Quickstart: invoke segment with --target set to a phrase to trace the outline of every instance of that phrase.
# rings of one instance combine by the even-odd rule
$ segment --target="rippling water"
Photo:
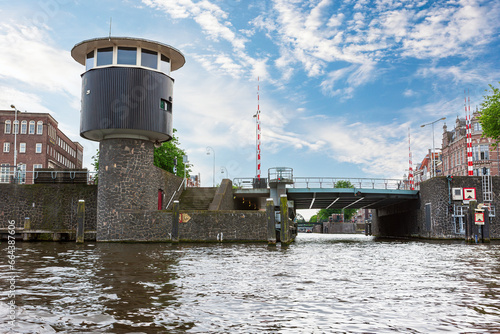
[[[472,245],[447,242],[381,241],[358,235],[337,235],[299,234],[297,241],[288,248],[270,247],[264,244],[121,244],[27,243],[17,242],[15,272],[17,276],[15,293],[17,309],[16,327],[11,331],[8,323],[7,282],[11,272],[6,263],[6,242],[1,243],[0,278],[0,333],[52,333],[56,332],[79,333],[293,333],[429,333],[444,332],[491,333],[500,332],[500,244]]]

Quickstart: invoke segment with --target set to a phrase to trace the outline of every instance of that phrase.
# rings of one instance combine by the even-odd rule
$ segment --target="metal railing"
[[[288,184],[287,187],[292,188],[345,188],[345,184],[347,182],[355,188],[376,189],[386,189],[409,190],[409,186],[408,183],[401,179],[368,178],[357,178],[335,177],[293,177],[293,184]],[[252,178],[234,178],[232,184],[241,189],[253,189],[254,179]]]
[[[405,189],[405,181],[398,179],[370,178],[356,178],[334,177],[294,177],[294,183],[290,187],[297,188],[345,188],[345,184],[347,182],[355,188],[376,189],[397,189],[401,190]]]
[[[98,176],[98,172],[81,170],[65,170],[47,169],[31,171],[26,171],[18,169],[17,171],[12,168],[8,168],[3,167],[0,170],[0,184],[35,184],[43,178],[45,183],[51,183],[51,181],[55,183],[70,183],[74,180],[82,181],[84,179],[87,184],[95,184]]]

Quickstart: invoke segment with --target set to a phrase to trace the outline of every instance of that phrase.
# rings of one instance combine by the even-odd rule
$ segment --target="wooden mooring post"
[[[268,198],[266,201],[266,205],[267,227],[267,235],[268,245],[276,245],[276,230],[275,213],[274,202],[272,198]]]
[[[83,243],[84,241],[84,233],[85,213],[85,202],[84,200],[80,200],[78,201],[77,214],[77,224],[76,239],[76,243]]]
[[[179,242],[179,225],[180,209],[179,200],[178,202],[177,200],[173,202],[172,213],[172,221],[171,240],[172,242],[177,243]]]
[[[287,245],[291,243],[291,242],[289,227],[288,206],[287,195],[283,193],[280,197],[280,208],[281,222],[280,239],[281,245]]]

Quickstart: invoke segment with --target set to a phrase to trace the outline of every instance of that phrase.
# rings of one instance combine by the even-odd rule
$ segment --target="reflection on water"
[[[358,235],[333,235],[299,234],[297,241],[288,248],[268,247],[264,244],[129,244],[17,243],[16,280],[17,327],[11,333],[93,332],[98,333],[244,333],[269,332],[275,333],[390,332],[427,333],[442,331],[488,333],[500,331],[500,284],[500,245],[470,245],[448,242],[384,241]],[[8,332],[7,282],[10,271],[6,263],[6,243],[2,243],[0,267],[0,333]]]

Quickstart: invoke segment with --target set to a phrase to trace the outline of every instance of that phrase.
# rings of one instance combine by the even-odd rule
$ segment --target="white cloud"
[[[16,80],[40,90],[60,92],[79,99],[80,88],[81,84],[79,75],[82,70],[81,66],[72,59],[69,51],[64,50],[51,46],[51,39],[45,30],[32,26],[27,26],[11,22],[0,24],[0,47],[3,51],[0,55],[0,78],[8,81]]]

